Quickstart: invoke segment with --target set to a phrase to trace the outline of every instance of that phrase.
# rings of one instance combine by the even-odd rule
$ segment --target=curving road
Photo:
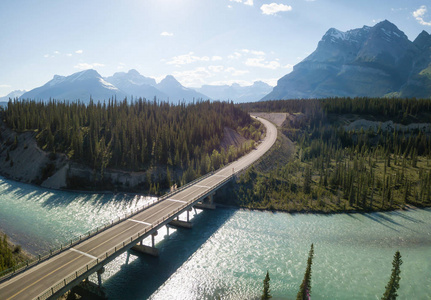
[[[168,217],[194,204],[197,200],[208,194],[208,191],[216,189],[230,178],[233,172],[237,173],[256,161],[272,147],[277,137],[277,130],[273,124],[266,120],[258,118],[266,127],[267,131],[265,138],[257,148],[233,163],[219,170],[210,176],[191,185],[166,199],[165,199],[122,222],[64,251],[10,279],[0,284],[0,300],[19,299],[34,299],[42,295],[41,299],[45,299],[52,287],[60,285],[69,278],[75,274],[77,279],[80,271],[87,266],[87,271],[89,265],[94,267],[98,263],[102,262],[113,252],[117,252],[117,247],[126,241],[130,242],[144,233],[150,233],[164,224]],[[112,260],[107,259],[106,263]]]

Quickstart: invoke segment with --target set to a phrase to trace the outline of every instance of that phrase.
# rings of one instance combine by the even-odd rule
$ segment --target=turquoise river
[[[271,278],[270,285],[273,299],[294,299],[303,276],[310,245],[314,242],[315,254],[312,269],[312,299],[380,299],[390,276],[393,256],[396,250],[401,251],[402,259],[399,299],[431,299],[431,209],[383,213],[324,215],[275,213],[221,208],[214,211],[198,211],[193,218],[193,229],[169,230],[169,237],[166,230],[160,230],[157,239],[161,257],[157,258],[131,256],[126,266],[126,253],[108,265],[103,276],[103,284],[110,299],[260,299],[263,279],[268,269]],[[34,255],[46,252],[73,238],[142,206],[153,198],[120,194],[90,194],[48,190],[0,178],[0,230],[8,234],[12,240]]]

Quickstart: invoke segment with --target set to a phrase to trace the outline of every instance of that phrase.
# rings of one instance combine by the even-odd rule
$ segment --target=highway
[[[151,206],[123,221],[64,251],[5,281],[0,284],[0,300],[36,299],[64,280],[64,286],[71,275],[76,280],[86,266],[94,267],[117,250],[118,245],[124,245],[124,241],[133,242],[153,230],[157,229],[168,217],[185,209],[196,202],[201,196],[208,194],[209,190],[217,188],[232,176],[233,172],[237,173],[257,160],[272,147],[277,137],[277,130],[273,124],[261,118],[257,118],[266,126],[267,131],[266,136],[256,149],[227,166],[215,172],[210,176],[199,181],[171,196]]]

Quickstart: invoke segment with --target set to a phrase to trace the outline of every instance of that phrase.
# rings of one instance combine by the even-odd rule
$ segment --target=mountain
[[[11,99],[18,98],[27,91],[23,90],[15,90],[3,97],[0,97],[0,102],[8,102],[10,98]]]
[[[318,44],[317,49],[310,55],[294,67],[292,72],[279,79],[272,92],[265,96],[261,100],[280,99],[312,98],[335,97],[333,96],[348,97],[366,96],[375,97],[387,96],[408,97],[431,97],[431,36],[424,31],[413,42],[391,22],[385,20],[372,27],[364,26],[364,27],[343,32],[333,28],[329,29]]]
[[[123,91],[129,96],[138,97],[142,97],[148,99],[152,99],[155,97],[159,99],[166,99],[169,97],[167,95],[156,88],[156,83],[155,79],[143,76],[136,70],[132,69],[127,72],[116,72],[113,76],[104,78],[106,81],[110,83],[114,86]]]
[[[126,97],[126,93],[104,80],[98,72],[92,69],[75,73],[69,76],[63,76],[55,75],[53,79],[42,86],[25,93],[19,98],[26,99],[49,100],[50,98],[58,100],[80,100],[85,103],[89,103],[90,97],[95,101],[100,100],[107,100],[115,96],[119,99]]]
[[[235,83],[231,85],[204,85],[196,91],[207,95],[213,99],[218,100],[226,101],[227,100],[232,100],[237,103],[250,102],[258,101],[272,90],[271,86],[261,81],[256,81],[250,86],[240,86],[239,84]]]
[[[178,101],[182,101],[191,102],[194,100],[202,99],[205,100],[209,99],[209,97],[192,89],[182,86],[172,75],[168,75],[158,84],[156,86],[157,89],[166,94],[170,98],[161,100],[168,100],[175,103]]]
[[[95,70],[91,69],[75,73],[69,76],[63,76],[55,75],[53,79],[42,86],[34,89],[21,95],[19,99],[33,99],[46,101],[50,99],[74,101],[78,99],[85,103],[89,103],[90,97],[95,101],[104,100],[115,97],[120,100],[126,97],[143,97],[147,99],[152,99],[155,97],[160,100],[177,102],[179,100],[189,102],[200,99],[208,99],[210,98],[189,88],[183,87],[173,76],[169,75],[158,84],[154,79],[143,76],[135,70],[131,70],[127,72],[119,72],[110,77],[104,78]]]

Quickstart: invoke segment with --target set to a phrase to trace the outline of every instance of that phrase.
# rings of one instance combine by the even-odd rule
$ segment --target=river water
[[[258,299],[263,287],[262,282],[268,269],[271,278],[270,285],[273,299],[290,299],[295,298],[305,270],[310,244],[314,243],[315,252],[312,269],[312,299],[380,299],[390,276],[393,256],[396,250],[401,251],[402,259],[399,299],[431,299],[431,209],[365,214],[309,215],[263,212],[228,209],[218,209],[214,211],[198,211],[192,220],[194,228],[175,230],[160,230],[157,239],[160,257],[156,258],[131,255],[126,266],[126,253],[108,265],[103,276],[103,284],[110,299],[225,299]],[[33,254],[44,252],[54,247],[143,205],[153,199],[131,195],[93,194],[53,191],[0,178],[0,229],[8,234],[12,240]]]

